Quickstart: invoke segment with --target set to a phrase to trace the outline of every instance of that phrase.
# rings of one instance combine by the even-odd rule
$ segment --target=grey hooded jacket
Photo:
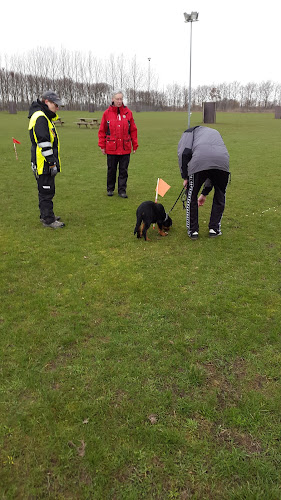
[[[182,178],[186,179],[191,175],[204,170],[215,169],[223,170],[229,172],[229,155],[226,147],[220,134],[217,130],[208,127],[198,126],[186,130],[183,134],[178,145],[178,158],[179,166]]]

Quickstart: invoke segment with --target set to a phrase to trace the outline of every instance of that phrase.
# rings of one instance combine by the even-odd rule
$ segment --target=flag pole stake
[[[158,199],[158,190],[159,182],[159,178],[157,179],[156,194],[155,199],[155,203],[157,203]],[[153,225],[153,229],[155,229],[155,222]]]
[[[14,148],[16,159],[17,160],[18,160],[17,151],[16,150],[16,146],[14,142]]]

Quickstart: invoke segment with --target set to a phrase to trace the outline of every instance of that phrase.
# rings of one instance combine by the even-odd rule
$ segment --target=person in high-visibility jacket
[[[56,217],[53,210],[53,198],[55,194],[55,176],[61,171],[60,152],[60,143],[56,128],[53,122],[58,118],[57,111],[59,107],[63,105],[61,100],[57,94],[51,90],[44,92],[40,100],[38,99],[31,104],[28,117],[30,119],[29,124],[29,130],[31,142],[31,167],[37,181],[40,216],[41,221],[45,227],[60,228],[66,225],[60,221],[60,217]]]
[[[103,114],[98,134],[98,145],[104,155],[107,155],[107,196],[113,196],[116,180],[118,164],[119,165],[118,188],[118,195],[123,198],[128,198],[126,191],[127,187],[128,171],[131,149],[135,153],[138,147],[137,132],[137,128],[131,110],[123,105],[123,93],[119,91],[112,92],[112,104]]]

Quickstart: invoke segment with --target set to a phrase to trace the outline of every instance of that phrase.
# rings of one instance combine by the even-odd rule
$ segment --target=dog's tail
[[[136,225],[134,231],[134,236],[137,232],[137,238],[141,238],[141,234],[140,227],[142,220],[142,216],[139,212],[139,214],[137,214],[137,218]]]

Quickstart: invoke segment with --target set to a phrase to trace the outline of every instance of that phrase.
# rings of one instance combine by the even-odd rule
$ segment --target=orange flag
[[[168,190],[169,190],[171,186],[167,184],[164,180],[160,179],[159,178],[158,187],[158,191],[156,186],[156,190],[161,197],[165,197],[164,196]]]
[[[12,140],[13,138],[13,143],[16,144],[22,144],[20,142],[13,137]]]

